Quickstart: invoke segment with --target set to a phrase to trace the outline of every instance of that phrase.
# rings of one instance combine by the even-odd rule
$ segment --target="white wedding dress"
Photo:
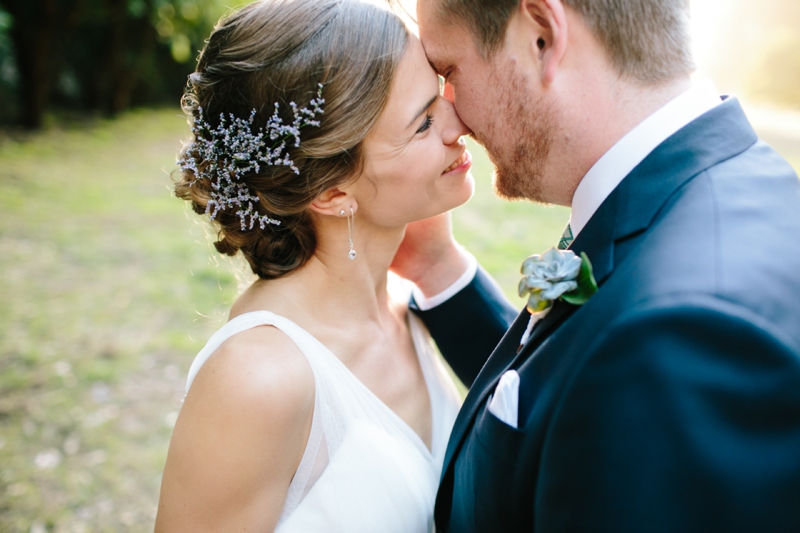
[[[338,532],[345,533],[425,533],[433,531],[433,508],[447,442],[460,404],[457,390],[440,360],[435,354],[429,334],[416,315],[408,314],[410,329],[430,397],[433,427],[431,451],[407,424],[351,373],[339,359],[314,337],[291,321],[268,311],[255,311],[235,317],[214,334],[192,364],[187,383],[187,391],[204,362],[226,339],[239,332],[262,325],[274,326],[291,338],[306,357],[313,371],[316,389],[312,426],[303,457],[290,485],[276,533]]]

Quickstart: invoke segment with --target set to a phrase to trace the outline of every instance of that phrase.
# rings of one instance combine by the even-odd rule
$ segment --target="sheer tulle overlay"
[[[426,329],[414,315],[409,314],[409,325],[430,396],[433,424],[432,451],[428,448],[414,431],[351,373],[339,359],[311,335],[289,320],[267,311],[257,311],[235,317],[214,334],[192,364],[187,383],[187,392],[197,373],[208,358],[226,339],[239,332],[262,325],[272,325],[290,337],[305,355],[314,373],[316,390],[312,427],[303,457],[291,484],[276,532],[287,533],[316,531],[358,533],[362,532],[405,533],[433,531],[433,506],[448,438],[460,404],[457,391],[435,351]]]

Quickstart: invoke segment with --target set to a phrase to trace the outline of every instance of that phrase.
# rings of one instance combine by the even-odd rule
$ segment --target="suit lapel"
[[[590,222],[578,236],[569,248],[578,255],[582,252],[586,252],[592,263],[593,272],[597,283],[601,286],[614,269],[614,251],[613,228],[616,218],[616,202],[613,197],[603,203]],[[560,301],[556,301],[551,310],[541,322],[536,325],[529,340],[507,367],[512,368],[516,367],[518,362],[525,359],[540,346],[542,342],[576,311],[579,307]]]
[[[454,425],[446,453],[442,475],[442,486],[445,481],[452,459],[458,451],[465,435],[475,415],[488,396],[494,389],[501,376],[507,369],[517,366],[518,362],[526,360],[552,332],[556,330],[578,307],[563,302],[557,301],[544,319],[536,325],[527,343],[519,350],[519,342],[529,321],[530,313],[524,309],[495,349],[471,387]],[[590,255],[596,280],[601,284],[613,270],[613,251],[612,228],[615,218],[616,207],[613,201],[606,201],[575,240],[570,248],[577,252],[586,251]]]
[[[470,388],[469,392],[454,424],[445,457],[445,465],[449,463],[469,424],[480,401],[473,400],[475,396],[483,396],[484,391],[491,390],[490,385],[512,359],[517,352],[520,340],[527,326],[530,315],[524,308],[490,356],[485,365]]]
[[[453,429],[445,463],[447,465],[471,420],[486,398],[496,386],[497,382],[504,371],[515,366],[517,362],[528,358],[532,352],[577,309],[577,307],[557,300],[548,315],[536,325],[527,343],[519,350],[519,342],[531,315],[524,309],[494,351],[471,388]],[[584,230],[578,236],[571,247],[579,254],[583,251],[590,255],[596,280],[601,284],[613,270],[613,247],[612,232],[616,209],[615,201],[604,203]]]
[[[620,184],[603,203],[569,248],[578,254],[584,251],[591,260],[595,277],[602,290],[603,283],[613,272],[615,265],[614,247],[616,242],[644,232],[658,215],[668,199],[688,181],[710,167],[742,152],[754,144],[757,139],[736,98],[728,98],[725,102],[700,117],[669,138],[644,159]],[[477,412],[506,369],[516,367],[533,355],[542,343],[551,335],[576,311],[577,307],[557,301],[550,313],[537,325],[525,346],[517,354],[518,344],[530,316],[524,309],[492,354],[471,388],[454,426],[445,457],[439,498],[449,497],[451,489],[452,463]]]

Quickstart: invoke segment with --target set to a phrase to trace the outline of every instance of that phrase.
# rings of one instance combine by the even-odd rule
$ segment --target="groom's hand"
[[[407,226],[404,238],[395,256],[390,268],[394,273],[415,283],[426,297],[432,297],[448,288],[467,270],[469,263],[468,255],[453,238],[449,212],[437,216],[411,223]]]

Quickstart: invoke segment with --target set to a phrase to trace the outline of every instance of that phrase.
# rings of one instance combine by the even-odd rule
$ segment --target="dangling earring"
[[[350,215],[347,219],[348,225],[348,237],[349,247],[348,258],[353,261],[356,257],[356,252],[354,249],[354,211],[352,207],[350,207]],[[339,213],[344,214],[344,209]]]

